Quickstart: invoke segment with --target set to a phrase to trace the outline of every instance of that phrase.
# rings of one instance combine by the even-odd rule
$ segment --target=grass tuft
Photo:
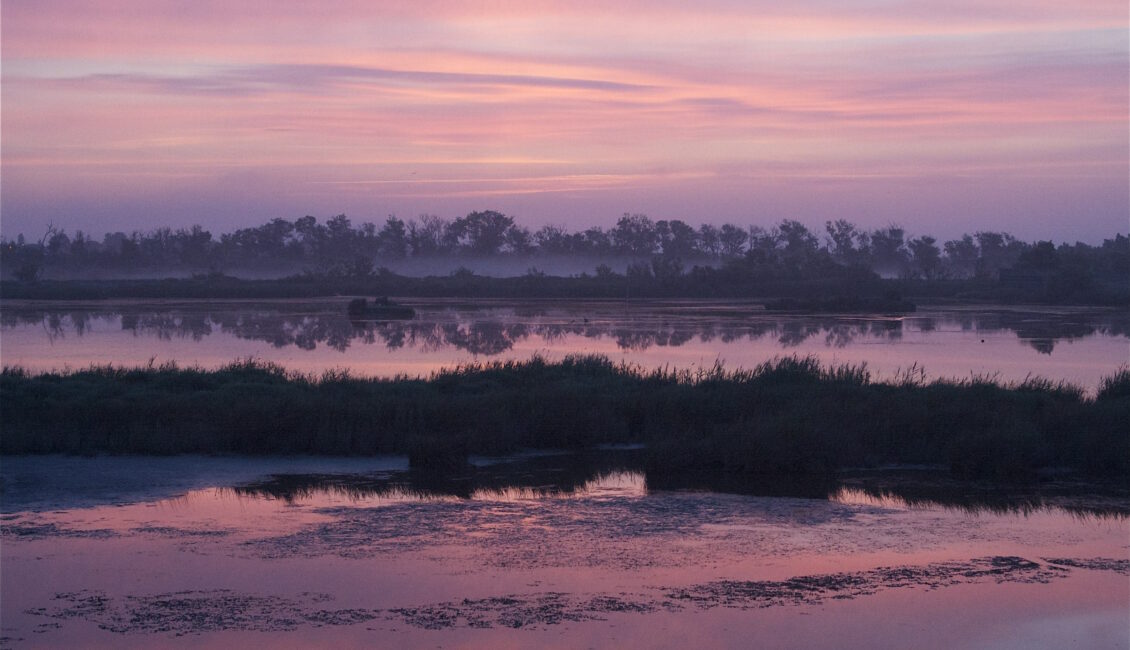
[[[1130,368],[1124,366],[1114,375],[1105,378],[1101,381],[1097,396],[1097,400],[1102,401],[1120,399],[1130,399]]]

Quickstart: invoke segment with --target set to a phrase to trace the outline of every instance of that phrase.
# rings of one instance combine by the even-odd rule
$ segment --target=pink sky
[[[898,222],[912,232],[948,237],[979,229],[1006,229],[1023,238],[1096,241],[1130,229],[1130,16],[1126,2],[817,0],[798,9],[777,1],[641,2],[374,2],[5,0],[2,6],[2,234],[40,234],[46,223],[94,233],[199,223],[219,232],[276,218],[345,213],[359,221],[432,213],[451,217],[486,208],[507,212],[526,225],[557,223],[574,229],[613,223],[622,212],[644,212],[657,219],[766,224],[789,217],[817,226],[827,219],[845,218],[871,228]]]

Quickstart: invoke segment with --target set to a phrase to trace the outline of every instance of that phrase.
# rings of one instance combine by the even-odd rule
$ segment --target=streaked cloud
[[[271,216],[348,212],[360,220],[427,211],[459,214],[484,205],[518,213],[524,222],[573,220],[578,226],[606,223],[627,209],[694,221],[850,218],[871,226],[897,219],[912,229],[947,234],[972,219],[1032,237],[1095,237],[1125,228],[1130,202],[1130,11],[1124,2],[1089,2],[1082,6],[1039,0],[995,2],[817,1],[798,6],[766,1],[711,0],[707,3],[550,1],[328,3],[5,0],[2,19],[3,81],[3,231],[35,230],[46,219],[85,230],[127,229],[192,218],[212,227]]]
[[[419,86],[430,87],[447,85],[577,89],[629,93],[649,90],[646,86],[595,79],[504,74],[460,73],[413,70],[399,70],[356,66],[290,64],[247,67],[206,74],[173,76],[138,73],[99,73],[76,77],[45,79],[46,83],[94,92],[130,92],[202,94],[241,96],[282,91],[306,94],[322,93],[331,88],[356,88],[358,84],[378,86]],[[35,82],[36,78],[14,76],[12,82]]]

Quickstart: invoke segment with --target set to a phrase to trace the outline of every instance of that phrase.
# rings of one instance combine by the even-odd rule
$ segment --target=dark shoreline
[[[244,279],[220,275],[196,276],[191,278],[88,280],[44,280],[33,282],[0,281],[0,299],[47,301],[131,299],[263,299],[316,298],[342,296],[491,299],[610,299],[617,300],[703,298],[726,299],[755,299],[783,305],[785,309],[866,311],[892,309],[899,312],[914,311],[914,303],[959,301],[963,303],[1034,304],[1061,306],[1130,306],[1130,293],[1125,286],[1096,286],[1067,293],[1049,292],[1042,286],[1023,286],[987,279],[940,280],[866,278],[852,275],[814,279],[761,279],[734,277],[710,268],[669,279],[640,279],[618,274],[603,276],[567,276],[530,275],[511,277],[479,276],[469,271],[445,276],[411,277],[384,271],[365,277],[337,277],[308,274],[276,279]]]
[[[694,475],[733,477],[828,475],[841,469],[899,464],[945,465],[955,478],[1031,480],[1047,469],[1125,480],[1130,471],[1130,370],[1108,379],[1093,399],[1074,386],[1036,379],[1008,386],[984,379],[926,382],[911,375],[896,383],[873,382],[864,367],[823,367],[812,358],[783,358],[751,370],[649,371],[615,364],[602,357],[572,357],[556,364],[541,360],[470,365],[438,372],[428,378],[374,379],[331,370],[315,378],[249,359],[215,371],[167,366],[140,368],[96,368],[65,373],[33,374],[18,368],[5,368],[0,378],[1,453],[335,455],[410,454],[418,467],[446,471],[470,454],[505,454],[521,449],[581,449],[607,443],[646,443],[648,474],[673,480]]]

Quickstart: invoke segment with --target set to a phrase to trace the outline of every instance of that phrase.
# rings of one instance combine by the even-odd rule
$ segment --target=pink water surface
[[[315,491],[287,500],[253,495],[227,487],[266,473],[303,471],[303,461],[246,460],[241,468],[224,459],[153,459],[144,473],[159,486],[150,492],[140,484],[87,505],[35,501],[36,483],[66,470],[61,482],[114,481],[137,469],[131,459],[6,458],[2,474],[14,497],[5,501],[0,566],[5,647],[619,647],[1016,647],[1125,647],[1130,638],[1125,622],[1130,601],[1130,527],[1125,516],[1082,515],[1055,508],[1012,515],[908,504],[848,490],[825,500],[649,490],[642,473],[608,472],[567,493],[530,489],[479,490],[469,499],[425,497],[402,491],[367,498]],[[830,574],[857,575],[860,587],[796,600],[680,601],[669,594],[725,581],[779,581]],[[1035,571],[965,578],[960,567],[975,569],[988,557],[1025,559]],[[897,575],[949,564],[959,566],[942,580],[898,583]],[[537,614],[548,603],[560,603],[579,617],[557,620]],[[364,620],[325,622],[311,612],[365,612]],[[612,611],[593,605],[605,598],[641,605],[644,609]],[[879,567],[894,567],[895,581],[869,578]],[[333,459],[316,459],[310,471],[333,472]],[[373,458],[371,467],[382,471],[398,465]],[[354,461],[341,461],[343,472],[365,470]],[[169,488],[182,479],[194,486],[184,491]],[[192,604],[165,609],[176,598]],[[1068,566],[1063,557],[1094,566]],[[243,612],[251,619],[222,618]]]
[[[910,316],[766,314],[756,303],[704,301],[632,302],[599,301],[513,302],[402,301],[417,308],[411,321],[351,323],[345,316],[342,299],[309,301],[111,303],[16,304],[4,307],[0,345],[2,363],[42,371],[111,363],[129,366],[168,362],[214,368],[238,358],[255,357],[301,371],[318,373],[331,368],[345,368],[368,376],[425,375],[440,368],[476,361],[527,359],[537,354],[555,360],[571,354],[599,354],[644,367],[709,368],[719,361],[729,368],[748,367],[785,355],[813,356],[828,364],[866,364],[877,379],[889,379],[913,370],[929,379],[983,376],[1016,382],[1032,376],[1073,383],[1093,392],[1102,380],[1130,362],[1130,314],[1103,309],[924,307]]]

